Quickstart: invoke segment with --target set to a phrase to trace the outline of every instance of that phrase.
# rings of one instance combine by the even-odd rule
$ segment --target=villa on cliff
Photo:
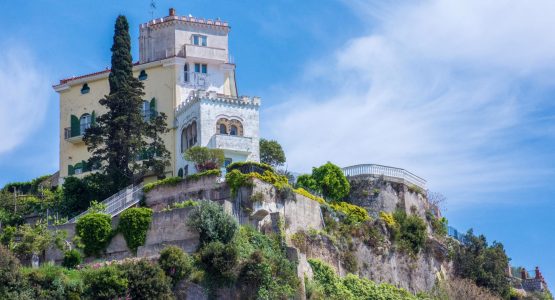
[[[226,165],[238,161],[259,161],[259,108],[262,101],[257,97],[239,96],[236,83],[235,64],[230,60],[228,40],[230,29],[228,22],[185,16],[177,16],[174,9],[169,9],[169,16],[152,20],[139,26],[139,61],[134,64],[133,71],[135,76],[144,83],[144,100],[142,110],[145,120],[158,111],[165,113],[170,131],[162,137],[171,156],[170,165],[165,171],[165,176],[184,176],[195,172],[193,165],[183,159],[183,153],[189,148],[196,145],[224,149]],[[98,100],[109,93],[108,76],[111,70],[107,69],[96,73],[62,79],[53,87],[60,97],[60,124],[59,183],[67,176],[83,176],[92,170],[87,162],[90,155],[82,138],[85,130],[95,123],[95,117],[106,112]]]

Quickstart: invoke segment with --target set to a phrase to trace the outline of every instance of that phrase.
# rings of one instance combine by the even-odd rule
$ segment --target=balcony
[[[90,128],[91,124],[92,123],[85,123],[87,124],[82,124],[77,128],[68,127],[64,128],[64,139],[69,142],[76,144],[82,142],[82,139],[86,129]]]
[[[221,149],[243,154],[250,154],[252,150],[252,138],[248,137],[222,134],[215,134],[211,139],[209,143],[209,148],[214,148]]]
[[[186,44],[184,48],[185,48],[185,57],[190,58],[196,58],[215,61],[223,62],[227,62],[228,59],[226,50],[221,48],[215,48],[211,47],[203,46],[192,45]]]

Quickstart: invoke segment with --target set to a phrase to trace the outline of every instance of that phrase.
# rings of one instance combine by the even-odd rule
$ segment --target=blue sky
[[[555,281],[554,201],[555,109],[555,2],[543,0],[521,2],[468,0],[459,2],[434,0],[418,1],[292,1],[209,1],[191,0],[187,1],[156,1],[155,17],[165,16],[169,7],[175,7],[178,14],[227,20],[231,23],[230,47],[237,66],[239,94],[262,96],[263,100],[261,123],[263,137],[279,139],[286,151],[289,170],[306,171],[329,160],[341,166],[363,163],[376,163],[403,167],[427,179],[430,189],[447,195],[445,214],[453,226],[463,230],[470,228],[504,244],[514,266],[541,267],[548,281]],[[22,181],[56,171],[58,167],[58,97],[50,86],[62,78],[101,70],[109,65],[113,22],[118,14],[126,14],[131,26],[133,56],[137,58],[138,25],[152,18],[148,1],[1,1],[0,6],[0,25],[2,29],[0,63],[0,186],[11,181]]]

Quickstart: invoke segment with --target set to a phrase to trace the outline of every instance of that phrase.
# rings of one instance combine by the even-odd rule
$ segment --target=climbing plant
[[[118,231],[122,233],[125,239],[130,250],[136,252],[138,247],[144,245],[146,238],[148,229],[152,220],[152,210],[149,208],[139,207],[137,208],[132,208],[128,209],[121,214],[118,226]]]

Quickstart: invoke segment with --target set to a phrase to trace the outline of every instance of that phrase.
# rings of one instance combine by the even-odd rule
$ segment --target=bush
[[[187,149],[184,155],[185,160],[193,162],[197,171],[202,172],[207,170],[218,169],[223,165],[225,158],[224,151],[221,149],[213,149],[205,147],[199,146],[194,146],[188,149]]]
[[[12,255],[6,248],[0,245],[0,299],[31,299],[31,298],[27,291],[27,286],[25,278],[21,272],[19,260]]]
[[[71,249],[73,250],[66,251],[64,254],[62,265],[63,266],[69,269],[72,269],[82,263],[82,256],[80,252],[75,249]]]
[[[235,275],[233,271],[234,267],[237,265],[238,259],[238,251],[234,244],[224,244],[218,240],[207,244],[200,250],[200,260],[204,267],[207,273],[215,279],[215,281],[222,283],[231,282],[235,279]]]
[[[119,266],[128,282],[128,294],[130,298],[138,300],[143,299],[147,300],[154,299],[172,299],[172,297],[169,278],[165,275],[163,270],[155,263],[147,260],[140,260],[139,262],[127,263]]]
[[[124,277],[124,273],[119,269],[113,266],[108,266],[97,269],[88,269],[84,271],[84,281],[85,285],[84,296],[90,299],[109,300],[125,297],[128,285],[128,280]]]
[[[307,174],[304,174],[297,177],[296,185],[294,186],[298,189],[301,188],[315,192],[321,192],[321,189],[316,181],[311,175]]]
[[[219,205],[211,201],[199,201],[199,205],[194,207],[187,224],[196,229],[199,233],[199,238],[202,246],[203,245],[216,241],[227,243],[233,239],[238,227],[236,220],[231,216],[224,212],[223,208]]]
[[[256,172],[254,171],[257,170],[263,171],[259,173],[264,173],[264,171],[267,171],[274,172],[274,171],[273,167],[265,163],[260,163],[252,161],[244,161],[242,162],[235,162],[231,164],[226,167],[227,172],[230,172],[234,170],[237,170],[243,173],[247,174],[252,172]]]
[[[190,274],[192,270],[192,261],[188,255],[180,248],[175,246],[169,246],[164,249],[160,252],[160,256],[158,260],[159,265],[168,277],[170,277],[174,286],[181,280],[187,278]]]
[[[221,170],[219,169],[212,169],[208,170],[200,172],[190,175],[186,176],[185,180],[186,179],[188,181],[196,181],[204,177],[217,176],[221,176]]]
[[[312,177],[316,182],[318,186],[322,192],[324,196],[333,200],[339,200],[345,197],[349,194],[350,189],[350,185],[343,172],[339,167],[329,162],[317,168],[313,168],[312,173]]]
[[[331,208],[345,215],[345,219],[344,220],[346,224],[362,223],[370,220],[370,217],[366,209],[363,208],[356,205],[350,204],[346,202],[336,202],[330,204]]]
[[[393,215],[396,223],[399,224],[399,234],[397,239],[401,244],[401,246],[407,250],[412,254],[416,255],[423,248],[425,244],[427,239],[426,224],[422,219],[415,215],[406,216],[408,215],[404,212],[406,211],[398,210]]]
[[[117,190],[113,188],[107,176],[99,173],[95,173],[86,176],[81,179],[71,176],[66,178],[62,187],[62,212],[64,216],[72,217],[88,209],[92,200],[102,201],[114,194]]]
[[[46,264],[37,269],[26,269],[26,276],[29,282],[34,298],[39,299],[79,299],[79,298],[83,291],[83,282],[79,272],[75,270],[68,270],[62,267],[50,264]]]
[[[111,239],[112,235],[111,219],[109,215],[100,213],[91,213],[82,217],[77,221],[76,232],[84,246],[84,251],[87,256],[93,255],[97,255],[106,248]]]
[[[440,218],[436,218],[432,213],[428,211],[426,214],[426,218],[430,223],[434,234],[440,237],[445,237],[447,234],[447,226],[448,222],[446,218],[444,217]]]
[[[126,241],[129,248],[135,253],[136,253],[138,247],[144,245],[146,238],[148,229],[152,220],[152,210],[149,208],[140,207],[142,208],[131,208],[126,210],[121,214],[118,226],[118,231],[122,233]]]
[[[184,180],[180,177],[171,177],[159,180],[144,185],[143,190],[145,194],[157,187],[159,186],[168,185],[173,186],[171,185],[176,185],[182,182]]]

